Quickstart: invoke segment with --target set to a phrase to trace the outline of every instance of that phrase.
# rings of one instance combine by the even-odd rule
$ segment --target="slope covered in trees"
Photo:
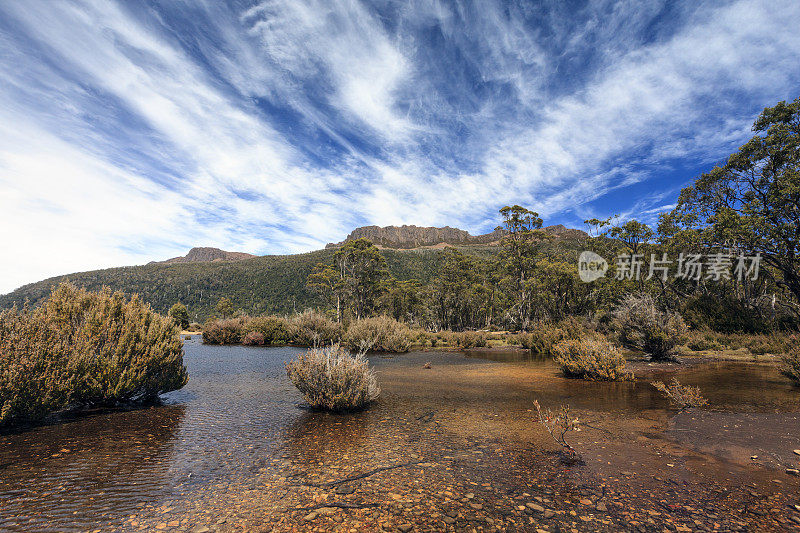
[[[8,308],[15,304],[22,305],[27,298],[33,306],[45,300],[53,287],[62,281],[69,281],[91,290],[98,290],[104,286],[130,294],[138,294],[158,312],[164,314],[178,301],[188,308],[190,320],[202,322],[215,313],[214,307],[222,297],[230,298],[234,307],[252,315],[263,314],[286,314],[325,304],[319,295],[306,287],[307,279],[315,264],[331,262],[336,249],[326,249],[303,254],[259,257],[232,262],[182,263],[153,263],[146,265],[122,267],[62,275],[24,286],[6,295],[0,296],[0,308]],[[440,252],[436,250],[405,251],[381,250],[391,276],[398,280],[415,280],[426,285],[436,273]],[[467,246],[458,248],[471,256],[490,257],[497,253],[497,247],[485,246]]]

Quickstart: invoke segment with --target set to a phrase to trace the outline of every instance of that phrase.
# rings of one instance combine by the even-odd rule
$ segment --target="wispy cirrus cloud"
[[[268,254],[306,250],[343,237],[355,224],[454,224],[476,232],[493,228],[497,208],[511,202],[533,206],[550,221],[577,225],[589,213],[600,216],[618,212],[652,221],[684,182],[746,141],[754,115],[763,107],[799,95],[800,5],[793,1],[665,2],[588,1],[574,5],[521,2],[268,1],[253,3],[140,4],[105,2],[30,2],[0,4],[0,60],[5,78],[0,88],[0,226],[9,257],[0,267],[0,293],[52,274],[164,258],[201,244]]]

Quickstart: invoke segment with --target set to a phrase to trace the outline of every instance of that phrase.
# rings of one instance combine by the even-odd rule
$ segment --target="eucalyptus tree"
[[[323,263],[317,263],[313,268],[307,279],[306,284],[307,288],[316,293],[330,306],[336,309],[336,318],[337,322],[341,322],[341,300],[342,292],[340,288],[341,277],[339,272],[330,265]]]
[[[501,207],[502,225],[497,228],[502,230],[506,233],[502,239],[502,248],[499,258],[499,265],[505,275],[503,282],[513,294],[513,303],[509,311],[513,319],[523,329],[527,329],[532,313],[532,279],[537,259],[536,244],[542,240],[544,236],[541,230],[542,220],[537,213],[518,205]]]
[[[736,152],[729,156],[725,164],[699,176],[695,182],[681,191],[676,207],[663,222],[664,228],[673,234],[691,238],[708,247],[731,247],[749,255],[758,254],[775,273],[777,283],[792,295],[794,312],[800,316],[800,97],[790,103],[780,102],[773,107],[765,108],[753,125],[754,136]]]
[[[173,305],[169,310],[168,315],[175,323],[179,327],[184,330],[189,327],[190,322],[189,319],[189,315],[186,306],[179,302]]]
[[[220,314],[222,318],[228,318],[234,314],[234,308],[233,304],[230,299],[226,297],[222,297],[217,303],[215,307],[215,311]]]
[[[335,286],[335,290],[341,299],[357,319],[367,316],[375,307],[376,301],[385,288],[383,282],[389,277],[385,259],[374,244],[367,239],[362,238],[348,241],[334,253],[334,266],[339,275],[339,279]]]

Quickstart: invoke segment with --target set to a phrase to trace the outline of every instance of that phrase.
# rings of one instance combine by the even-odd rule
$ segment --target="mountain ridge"
[[[409,249],[447,244],[452,245],[478,245],[497,244],[505,234],[504,230],[496,229],[492,232],[479,235],[472,235],[467,231],[447,226],[441,227],[423,227],[414,225],[388,226],[382,227],[374,225],[357,227],[340,243],[327,243],[326,249],[339,247],[348,241],[360,238],[366,238],[379,247],[394,249]],[[543,227],[542,230],[558,239],[573,239],[578,240],[588,238],[588,234],[581,230],[568,228],[561,224]]]

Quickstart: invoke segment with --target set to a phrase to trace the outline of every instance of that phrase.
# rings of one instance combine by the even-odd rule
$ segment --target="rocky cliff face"
[[[229,261],[237,261],[254,257],[254,255],[241,252],[230,252],[211,247],[195,247],[190,250],[186,256],[169,259],[160,263],[177,263],[200,262]]]
[[[366,226],[357,228],[348,235],[345,241],[365,238],[377,245],[388,248],[405,249],[442,244],[452,244],[469,245],[497,243],[505,233],[501,230],[496,230],[490,233],[474,236],[463,230],[446,226],[441,228],[433,227],[420,227],[411,225],[381,227],[377,226]],[[560,239],[582,239],[589,236],[581,230],[567,228],[562,225],[543,227],[543,230]],[[337,247],[344,243],[329,243],[326,248]]]

